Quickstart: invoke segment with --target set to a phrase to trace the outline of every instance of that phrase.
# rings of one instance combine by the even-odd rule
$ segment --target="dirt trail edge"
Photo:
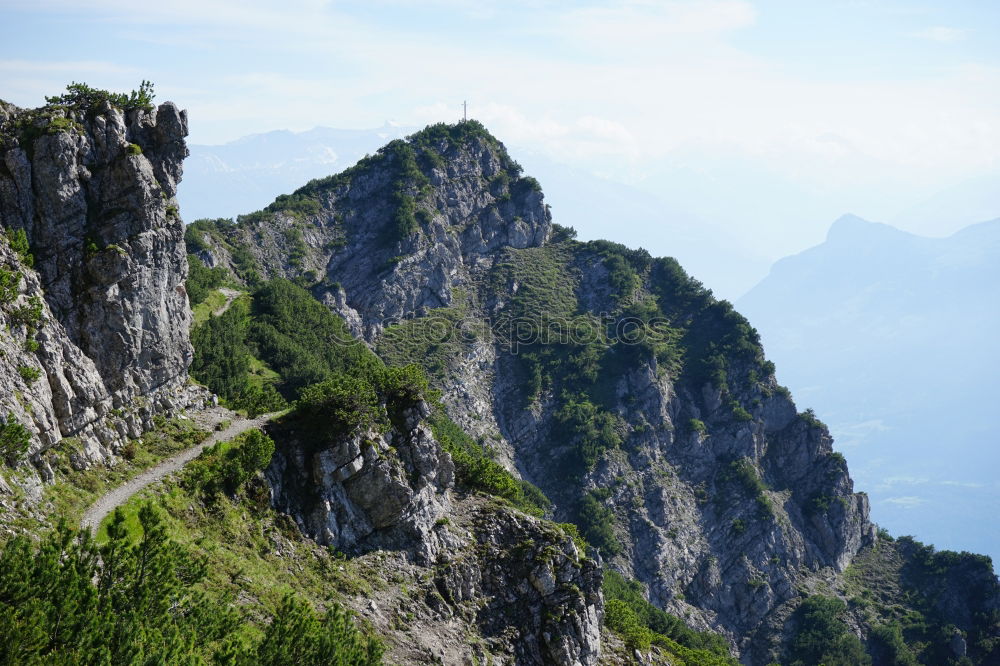
[[[90,530],[95,534],[105,517],[124,504],[139,491],[152,484],[181,469],[189,462],[195,458],[206,448],[218,442],[229,440],[246,431],[259,428],[280,413],[261,415],[254,419],[236,419],[225,430],[214,432],[201,443],[159,463],[122,485],[113,489],[101,497],[88,508],[81,519],[81,528]]]
[[[245,292],[225,287],[223,287],[218,290],[227,298],[225,304],[215,311],[213,313],[214,316],[220,316],[226,312],[237,298],[245,294]]]

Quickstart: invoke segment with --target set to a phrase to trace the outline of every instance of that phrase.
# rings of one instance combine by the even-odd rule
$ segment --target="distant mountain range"
[[[760,332],[767,353],[779,368],[778,380],[789,386],[800,405],[814,407],[831,428],[839,448],[846,454],[858,487],[871,495],[873,519],[897,534],[916,533],[937,546],[1000,555],[1000,536],[995,523],[1000,511],[1000,429],[997,422],[1000,381],[1000,219],[968,227],[947,238],[925,238],[848,215],[834,222],[824,243],[776,263],[767,277],[736,304]]]

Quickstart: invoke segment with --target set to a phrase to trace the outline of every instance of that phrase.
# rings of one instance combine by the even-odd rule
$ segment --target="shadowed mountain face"
[[[846,454],[859,488],[871,494],[873,520],[897,533],[914,533],[940,547],[985,552],[1000,557],[1000,533],[985,526],[994,525],[1000,506],[1000,491],[995,472],[1000,462],[996,424],[996,399],[1000,391],[1000,348],[996,333],[1000,318],[997,291],[1000,286],[1000,220],[973,225],[945,239],[923,238],[847,215],[833,224],[825,243],[775,264],[769,276],[737,303],[758,329],[770,357],[778,364],[780,380],[791,388],[798,402],[816,409],[829,424],[840,449]]]

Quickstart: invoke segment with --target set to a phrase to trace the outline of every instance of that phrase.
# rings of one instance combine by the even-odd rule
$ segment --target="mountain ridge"
[[[538,181],[525,175],[500,142],[476,122],[434,126],[386,146],[346,172],[308,183],[258,212],[233,220],[201,220],[184,230],[190,273],[185,265],[179,213],[171,198],[185,148],[180,111],[161,104],[154,124],[146,108],[120,109],[112,102],[75,107],[71,98],[25,115],[5,133],[0,195],[28,191],[8,164],[19,159],[70,184],[68,201],[93,186],[85,218],[36,234],[37,218],[5,202],[3,261],[20,275],[9,321],[31,297],[55,303],[51,318],[69,317],[58,344],[79,340],[93,354],[129,340],[106,304],[121,296],[172,304],[143,312],[136,336],[163,345],[160,353],[134,355],[111,381],[124,410],[144,403],[129,392],[183,384],[194,406],[209,395],[186,385],[187,366],[226,402],[248,406],[297,399],[288,415],[267,431],[211,448],[151,497],[161,506],[134,509],[143,544],[163,543],[165,525],[217,568],[208,598],[225,624],[197,627],[209,638],[183,647],[204,659],[259,663],[263,650],[300,647],[314,664],[332,647],[333,626],[362,663],[376,663],[383,651],[338,611],[342,602],[385,639],[390,656],[418,662],[499,660],[505,663],[732,663],[726,649],[746,663],[893,660],[956,661],[965,654],[986,664],[999,648],[1000,588],[987,557],[942,552],[877,532],[826,427],[809,411],[799,413],[747,320],[685,273],[677,262],[605,241],[578,242],[569,228],[554,224]],[[193,329],[194,355],[186,344],[190,313],[170,309],[187,295],[199,302],[222,287],[245,293]],[[123,443],[57,470],[82,485],[147,444]],[[260,581],[281,580],[300,591],[319,573],[322,583],[305,591],[330,610],[324,621],[290,598],[269,609]],[[30,331],[15,324],[19,336],[0,365],[3,382],[28,381],[16,362],[28,354]],[[113,518],[102,554],[142,552],[129,545],[126,513]],[[36,451],[13,468],[15,485],[64,451]],[[149,420],[154,428],[189,437],[163,417],[184,405],[171,397]],[[19,491],[2,487],[4,515],[21,510]],[[4,558],[30,557],[30,547],[17,539],[5,544]],[[239,618],[247,628],[240,641],[217,645]],[[39,272],[27,266],[32,243],[41,248]],[[238,593],[247,611],[223,610]],[[72,94],[102,94],[74,83]],[[93,570],[76,587],[88,591]],[[66,280],[82,289],[64,294]]]
[[[666,248],[714,290],[734,298],[765,273],[771,258],[748,252],[744,244],[730,240],[719,225],[679,208],[663,197],[554,160],[518,146],[518,161],[545,184],[547,200],[565,220],[571,220],[582,238],[593,239],[603,237],[605,225],[614,221],[617,241],[634,246],[647,246],[655,254],[664,253]],[[385,126],[368,130],[341,130],[324,126],[290,134],[282,130],[239,138],[241,153],[234,155],[229,143],[221,146],[191,145],[191,155],[186,164],[189,175],[178,196],[189,219],[232,217],[263,207],[279,194],[291,192],[306,181],[345,168],[388,141],[416,131],[418,127]],[[331,154],[337,155],[337,161],[328,161]]]
[[[651,600],[699,626],[723,630],[740,648],[747,663],[765,663],[781,653],[781,636],[792,630],[797,584],[809,588],[828,574],[836,580],[858,553],[883,542],[867,519],[867,499],[852,493],[850,478],[839,468],[824,427],[807,414],[799,417],[772,377],[749,328],[725,303],[716,302],[672,263],[605,242],[577,243],[562,226],[540,236],[522,234],[523,219],[507,206],[519,203],[515,177],[496,185],[505,152],[487,160],[478,136],[465,143],[448,134],[467,132],[438,126],[391,145],[349,172],[301,188],[258,215],[244,217],[234,226],[204,222],[192,227],[191,247],[207,265],[247,270],[232,258],[235,247],[249,252],[262,278],[278,276],[302,283],[393,363],[426,362],[433,349],[448,345],[434,379],[452,418],[475,436],[489,438],[500,462],[539,485],[553,501],[556,520],[577,519],[586,511],[610,521],[611,533],[600,536],[597,524],[583,522],[587,538],[604,539],[610,562],[649,585]],[[682,358],[668,344],[649,358],[621,356],[612,348],[556,348],[526,340],[527,353],[509,354],[491,338],[412,340],[431,321],[459,321],[481,332],[506,315],[589,317],[601,312],[634,313],[643,303],[664,315],[691,344],[707,346],[712,335],[732,335],[733,348],[717,356],[689,348]],[[400,187],[412,201],[380,198],[368,205],[357,235],[329,231],[341,216],[354,216],[357,204],[375,191],[370,183],[393,183],[389,164],[411,150],[416,168]],[[596,353],[596,374],[622,363],[630,371],[603,379],[612,391],[571,389],[562,377],[579,376],[577,389],[592,382],[572,368],[590,353]],[[515,238],[536,238],[532,243],[500,247],[499,255],[481,254],[486,231],[495,239],[499,223],[517,231]],[[289,263],[287,245],[275,230],[297,225],[302,229],[301,259]],[[583,478],[569,482],[558,461],[584,452]],[[702,483],[735,502],[730,511],[698,499]],[[427,211],[402,235],[380,236],[413,211]],[[787,558],[830,573],[817,576],[767,563]],[[771,533],[767,518],[752,518],[759,510],[780,512],[781,529]],[[704,548],[700,560],[670,544],[682,534],[688,548]],[[341,264],[339,255],[377,258],[364,264]],[[733,560],[732,542],[751,550]],[[704,314],[683,314],[695,302]],[[788,482],[792,497],[776,494]],[[770,554],[755,549],[768,542]],[[532,396],[531,372],[538,378]],[[449,238],[473,240],[453,245]]]

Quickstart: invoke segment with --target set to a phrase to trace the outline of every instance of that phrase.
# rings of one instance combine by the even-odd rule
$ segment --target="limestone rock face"
[[[456,288],[465,287],[471,270],[492,265],[505,247],[522,248],[539,246],[552,234],[551,216],[533,180],[519,179],[519,169],[493,139],[477,137],[464,141],[437,140],[432,147],[440,156],[422,186],[398,183],[399,155],[387,153],[371,168],[357,170],[351,178],[322,187],[315,195],[321,204],[317,214],[306,217],[281,211],[266,221],[248,220],[246,224],[226,229],[227,244],[206,234],[200,240],[204,247],[199,254],[208,266],[224,265],[240,276],[247,269],[232,257],[231,248],[236,245],[253,256],[254,266],[265,277],[312,278],[314,295],[344,317],[354,334],[372,342],[387,325],[431,309],[452,305]],[[420,211],[418,234],[399,234],[394,231],[399,196],[409,197]]]
[[[0,241],[0,256],[5,268],[20,275],[17,299],[2,309],[15,339],[2,341],[7,349],[0,381],[14,389],[0,396],[0,411],[12,414],[34,434],[29,456],[45,471],[44,451],[64,438],[78,439],[81,464],[109,456],[126,438],[138,436],[150,424],[152,416],[205,398],[186,384],[192,354],[188,333],[191,315],[184,286],[187,270],[182,224],[175,197],[186,151],[187,115],[170,102],[151,110],[122,111],[105,103],[86,112],[57,109],[40,115],[5,106],[0,115],[0,228],[9,233],[25,232],[34,266],[29,266]],[[12,311],[29,303],[38,303],[37,322],[11,321]],[[15,367],[37,367],[41,378],[26,382]]]
[[[509,648],[515,664],[558,664],[562,666],[578,666],[597,663],[600,653],[600,632],[603,615],[603,599],[600,594],[601,574],[596,561],[583,557],[569,538],[539,521],[510,510],[500,509],[472,513],[470,533],[475,545],[474,554],[464,551],[442,553],[437,561],[435,584],[456,615],[475,623],[484,636],[499,636],[513,628],[517,629],[518,639]]]
[[[492,663],[586,666],[598,663],[603,606],[600,571],[596,562],[578,551],[572,539],[553,525],[496,503],[454,491],[454,466],[449,454],[443,451],[424,420],[430,412],[424,402],[405,411],[401,422],[386,432],[356,432],[321,444],[297,431],[294,423],[273,425],[271,436],[281,442],[267,471],[274,506],[292,517],[303,531],[320,543],[355,556],[380,550],[398,554],[383,565],[386,577],[397,576],[416,588],[432,582],[422,593],[409,592],[408,605],[427,596],[401,644],[390,639],[390,650],[402,664],[426,660],[425,651],[452,664],[488,657]],[[399,605],[400,598],[362,604],[357,610],[389,637],[395,627],[378,611],[380,605]],[[456,626],[462,627],[460,643],[445,646]],[[475,652],[469,635],[478,636],[486,651]],[[413,636],[420,636],[420,644],[413,645]]]
[[[402,426],[385,433],[376,430],[354,433],[337,439],[333,444],[319,445],[297,432],[294,424],[274,426],[273,438],[284,443],[276,452],[267,473],[276,507],[294,517],[304,532],[322,544],[344,552],[360,552],[379,547],[411,550],[420,561],[430,562],[441,547],[434,529],[435,522],[451,509],[451,500],[446,491],[454,485],[454,467],[450,455],[443,451],[423,419],[429,412],[425,403],[420,404],[406,411]]]

